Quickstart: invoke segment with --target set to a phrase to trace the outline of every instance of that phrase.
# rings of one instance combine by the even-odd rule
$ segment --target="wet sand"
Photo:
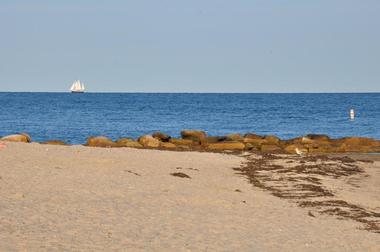
[[[130,149],[126,148],[109,149],[78,146],[55,146],[35,144],[6,143],[6,147],[0,150],[0,251],[212,251],[380,251],[380,235],[353,218],[345,218],[332,214],[323,214],[320,208],[313,206],[301,207],[298,199],[275,196],[271,189],[254,185],[248,175],[237,170],[247,166],[247,158],[258,158],[254,156],[244,157],[224,154]],[[360,207],[366,211],[379,212],[380,205],[379,201],[380,161],[358,162],[361,172],[336,178],[329,176],[310,174],[319,178],[322,187],[333,194],[332,199],[340,199]],[[278,165],[288,165],[301,161],[286,162],[299,157],[287,157],[269,161]],[[272,183],[271,187],[281,190],[276,181],[270,179],[262,182]],[[275,175],[292,176],[293,171],[282,173],[277,170]]]

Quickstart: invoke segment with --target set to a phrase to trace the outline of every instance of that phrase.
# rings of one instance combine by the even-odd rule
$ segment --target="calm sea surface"
[[[159,130],[177,137],[181,129],[201,129],[212,135],[253,132],[260,134],[274,134],[286,139],[311,133],[318,133],[327,134],[333,137],[354,136],[372,137],[380,139],[380,93],[358,94],[212,94],[132,93],[89,93],[81,94],[59,93],[0,93],[0,136],[21,132],[28,132],[32,137],[33,141],[42,141],[52,139],[64,140],[70,143],[84,143],[87,137],[93,135],[103,135],[116,139],[120,137],[136,137]],[[349,108],[354,108],[356,112],[356,118],[353,122],[349,120]]]

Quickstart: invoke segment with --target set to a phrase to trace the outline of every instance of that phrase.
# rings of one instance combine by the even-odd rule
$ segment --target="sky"
[[[66,92],[76,78],[85,81],[88,91],[95,92],[315,92],[380,92],[380,0],[320,0],[316,1],[294,0],[126,0],[95,0],[37,1],[0,0],[0,91],[33,91]]]

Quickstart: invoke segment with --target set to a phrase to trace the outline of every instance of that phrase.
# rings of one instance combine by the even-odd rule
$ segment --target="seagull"
[[[301,156],[302,156],[306,153],[305,152],[300,150],[296,147],[295,149],[296,153],[297,154]]]

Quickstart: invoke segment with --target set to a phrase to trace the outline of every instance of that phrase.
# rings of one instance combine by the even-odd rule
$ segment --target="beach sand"
[[[247,162],[245,157],[223,154],[132,149],[128,148],[95,148],[79,146],[56,146],[35,144],[6,143],[6,147],[0,149],[0,251],[380,251],[380,234],[366,230],[359,222],[349,218],[339,219],[336,215],[320,214],[315,208],[301,207],[295,201],[274,196],[271,191],[253,185],[246,176],[233,169],[241,167]],[[334,180],[329,177],[322,181],[335,196],[374,211],[379,211],[380,161],[376,160],[372,163],[360,163],[363,173]],[[284,165],[290,163],[276,160]]]

